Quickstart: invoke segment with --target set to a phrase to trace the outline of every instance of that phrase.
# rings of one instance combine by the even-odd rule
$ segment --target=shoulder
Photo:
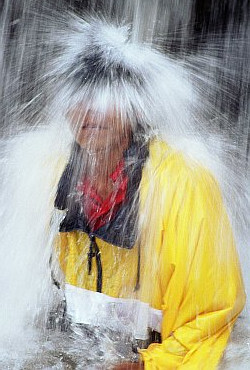
[[[70,140],[65,139],[67,136],[64,129],[61,129],[57,126],[49,126],[45,127],[42,127],[22,133],[6,140],[4,147],[4,152],[3,156],[8,167],[18,168],[19,175],[23,170],[33,170],[40,169],[41,171],[46,167],[51,167],[58,162],[66,162],[70,149]]]
[[[59,156],[67,155],[70,140],[65,139],[66,134],[64,129],[60,129],[57,124],[57,126],[50,126],[42,127],[27,131],[6,140],[5,149],[5,155],[10,158],[14,160],[25,161],[33,161],[41,159],[45,160],[51,158],[55,158]]]
[[[197,158],[192,157],[183,150],[174,147],[169,144],[165,141],[154,139],[149,146],[149,165],[155,171],[161,175],[167,174],[174,178],[182,178],[186,177],[194,180],[195,182],[199,179],[205,179],[214,183],[215,179],[211,171],[203,164],[199,158],[199,154],[197,154]]]
[[[149,159],[147,164],[152,178],[152,171],[155,177],[158,177],[161,188],[162,191],[173,192],[177,190],[180,193],[184,193],[191,196],[200,197],[205,201],[221,202],[221,192],[217,181],[214,175],[199,159],[199,154],[197,159],[188,155],[186,151],[173,147],[164,141],[155,139],[150,143],[149,150]],[[189,145],[193,145],[191,141]]]
[[[20,134],[12,138],[8,139],[5,143],[3,156],[4,160],[4,164],[1,170],[5,179],[5,187],[11,188],[15,189],[17,184],[22,188],[22,194],[19,195],[24,197],[24,193],[34,194],[39,189],[40,192],[45,191],[49,191],[57,185],[68,158],[70,147],[69,143],[64,140],[59,136],[64,134],[56,127],[44,127]]]

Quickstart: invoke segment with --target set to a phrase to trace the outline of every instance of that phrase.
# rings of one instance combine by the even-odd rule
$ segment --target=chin
[[[90,145],[90,143],[88,142],[81,141],[77,141],[77,142],[83,150],[85,150],[90,153],[95,153],[102,152],[108,149],[106,145],[97,145],[99,144],[94,145]]]

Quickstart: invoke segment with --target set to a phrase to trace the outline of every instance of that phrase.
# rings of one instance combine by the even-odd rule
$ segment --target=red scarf
[[[83,203],[82,201],[83,210],[84,214],[87,219],[89,224],[92,231],[95,231],[109,222],[113,219],[125,199],[128,181],[128,177],[124,171],[125,165],[124,159],[118,163],[118,164],[113,173],[109,176],[112,180],[114,185],[115,191],[112,192],[106,199],[102,199],[98,194],[96,189],[91,185],[91,180],[85,179],[77,185],[77,191],[82,195]]]

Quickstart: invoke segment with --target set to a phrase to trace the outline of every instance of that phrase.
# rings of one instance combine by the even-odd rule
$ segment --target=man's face
[[[127,140],[130,134],[130,126],[128,122],[122,122],[121,117],[113,108],[104,113],[95,111],[92,108],[86,109],[82,103],[73,108],[69,110],[67,114],[73,132],[77,143],[83,148],[95,152],[112,149],[112,147],[122,145]]]

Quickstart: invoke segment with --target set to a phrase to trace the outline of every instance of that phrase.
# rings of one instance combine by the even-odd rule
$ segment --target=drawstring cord
[[[141,249],[140,244],[139,242],[138,249],[138,255],[137,270],[136,284],[134,290],[135,292],[139,290],[140,288],[140,271],[141,255]]]
[[[92,267],[92,258],[96,256],[97,272],[97,280],[96,291],[100,293],[102,292],[102,270],[101,253],[96,242],[96,240],[95,235],[91,234],[89,234],[90,243],[89,247],[88,258],[88,275],[91,275]],[[137,273],[136,284],[134,290],[135,291],[139,290],[140,286],[140,254],[141,256],[140,249],[140,244],[138,247],[138,254]],[[51,276],[53,284],[59,289],[61,289],[60,284],[55,278],[52,271],[51,272]],[[51,257],[49,262],[51,266],[51,261]]]
[[[96,256],[97,272],[97,284],[96,291],[100,293],[102,292],[102,270],[101,253],[96,242],[96,240],[95,235],[91,234],[89,234],[90,243],[89,247],[88,258],[88,275],[91,275],[92,267],[92,258]],[[141,256],[140,249],[140,244],[138,247],[138,254],[137,273],[136,284],[134,290],[135,291],[139,290],[140,286],[140,254]]]
[[[97,244],[96,241],[95,235],[91,234],[89,234],[90,243],[89,247],[88,258],[88,275],[90,275],[92,270],[92,258],[95,257],[96,257],[97,270],[97,284],[96,291],[100,293],[102,292],[102,271],[101,254]]]

